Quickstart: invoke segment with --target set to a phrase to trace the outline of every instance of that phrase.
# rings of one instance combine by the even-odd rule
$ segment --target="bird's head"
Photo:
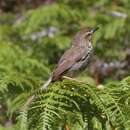
[[[84,43],[85,42],[86,43],[86,42],[90,42],[92,40],[92,37],[95,31],[97,31],[99,29],[99,27],[94,27],[93,29],[92,27],[86,27],[86,28],[81,29],[81,31],[80,31],[76,34],[76,36],[74,37],[74,42],[73,42],[74,44]],[[75,43],[74,42],[75,42]]]

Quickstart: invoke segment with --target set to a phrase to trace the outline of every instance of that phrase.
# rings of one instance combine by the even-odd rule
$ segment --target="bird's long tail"
[[[41,88],[42,89],[47,89],[52,80],[52,77],[50,77],[44,84]]]

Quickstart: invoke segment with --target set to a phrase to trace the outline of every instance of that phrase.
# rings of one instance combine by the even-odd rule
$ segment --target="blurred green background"
[[[11,126],[17,122],[16,118],[18,114],[17,110],[20,108],[21,104],[25,102],[30,93],[37,89],[43,82],[47,80],[51,73],[58,60],[63,53],[71,44],[74,35],[82,28],[89,26],[93,27],[98,25],[100,28],[100,30],[96,32],[93,39],[94,53],[91,59],[91,61],[87,69],[76,78],[83,80],[96,85],[105,84],[114,81],[116,82],[130,75],[130,0],[62,0],[1,0],[0,3],[0,118],[1,130],[6,130],[9,128],[6,126]],[[15,97],[22,94],[22,100]],[[20,100],[20,103],[16,105],[16,104]]]

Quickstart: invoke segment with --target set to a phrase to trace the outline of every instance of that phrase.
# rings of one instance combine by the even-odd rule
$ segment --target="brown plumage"
[[[73,72],[84,70],[86,67],[93,50],[92,43],[91,44],[92,35],[98,28],[99,27],[93,28],[88,27],[81,30],[81,31],[76,34],[73,40],[72,45],[63,55],[60,59],[58,63],[53,72],[51,77],[43,87],[46,88],[49,84],[49,83],[53,81],[53,82],[58,80],[62,78],[63,75],[68,74],[68,75],[71,74],[72,76]]]

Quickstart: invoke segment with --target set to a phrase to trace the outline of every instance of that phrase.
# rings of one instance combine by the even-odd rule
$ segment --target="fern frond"
[[[48,129],[55,128],[62,126],[63,128],[63,121],[66,125],[68,118],[70,122],[77,121],[75,122],[80,122],[80,120],[84,120],[85,123],[87,121],[89,124],[90,122],[89,120],[97,119],[101,124],[104,124],[104,122],[107,122],[114,127],[125,127],[126,125],[129,121],[129,119],[127,115],[124,111],[124,109],[129,109],[128,104],[124,108],[125,102],[122,102],[122,99],[124,99],[124,95],[122,95],[123,90],[119,86],[127,80],[124,80],[119,84],[115,87],[115,86],[113,87],[114,84],[110,84],[102,90],[100,90],[94,86],[87,84],[83,84],[75,82],[65,80],[62,82],[58,82],[52,83],[49,87],[48,91],[43,90],[39,90],[35,95],[35,97],[28,109],[28,128],[31,130],[35,127],[35,129]],[[87,118],[87,120],[85,118],[85,114]],[[119,87],[119,90],[116,88],[117,87]],[[120,97],[123,96],[123,98]]]

